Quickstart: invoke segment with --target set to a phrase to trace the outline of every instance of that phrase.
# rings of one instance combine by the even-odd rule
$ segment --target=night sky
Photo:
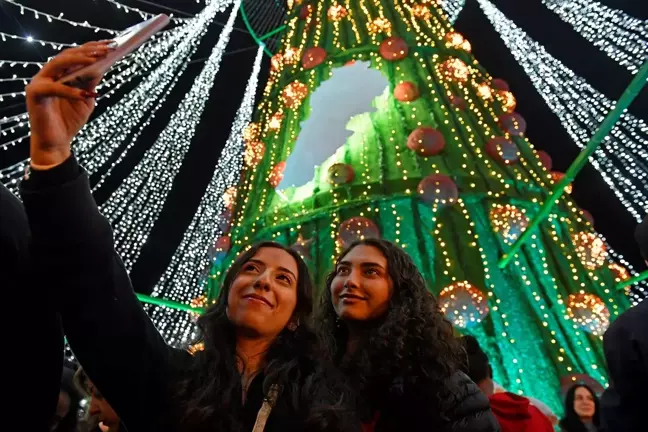
[[[230,125],[240,104],[256,51],[256,45],[239,17],[200,123],[192,142],[192,146],[177,177],[159,218],[131,274],[136,291],[149,292],[168,264],[188,225],[210,179],[221,150],[230,132]],[[517,99],[517,109],[528,121],[527,136],[537,149],[546,150],[552,157],[555,170],[564,171],[575,158],[579,150],[497,34],[475,0],[468,0],[454,27],[471,41],[474,55],[492,76],[502,78],[508,82]],[[557,58],[610,99],[617,100],[633,76],[592,45],[537,0],[491,0],[498,8]],[[588,164],[575,181],[573,197],[580,206],[594,214],[596,229],[604,235],[615,249],[623,254],[639,269],[645,269],[632,238],[636,223],[607,186],[597,171]],[[137,163],[167,123],[183,96],[189,89],[218,38],[222,25],[229,15],[229,11],[219,15],[202,41],[193,61],[131,153],[95,195],[100,204],[110,195]],[[140,21],[139,15],[123,13],[104,0],[20,0],[21,4],[55,15],[63,13],[66,18],[111,28],[125,28]],[[92,31],[58,23],[49,23],[42,18],[37,20],[28,12],[21,16],[18,8],[0,1],[0,31],[60,42],[83,42],[97,37]],[[0,59],[42,61],[56,52],[50,48],[21,41],[0,42]],[[168,13],[164,6],[192,15],[201,10],[201,5],[192,0],[123,0],[122,3],[153,13]],[[637,18],[648,20],[648,2],[637,0],[599,0],[602,4],[623,10]],[[0,151],[0,168],[27,157],[28,147],[26,143],[6,151]],[[635,116],[648,121],[648,90],[644,89],[629,110]],[[0,118],[24,112],[24,99],[14,99],[0,103]],[[0,93],[22,90],[22,83],[0,83]],[[266,57],[262,70],[259,93],[267,76],[268,62]],[[264,0],[245,0],[247,10],[254,10],[255,5]],[[33,68],[18,71],[22,76],[36,72]],[[118,94],[124,94],[138,82],[123,87]],[[7,71],[0,68],[0,78],[8,78]],[[97,108],[98,114],[106,107],[104,103]]]

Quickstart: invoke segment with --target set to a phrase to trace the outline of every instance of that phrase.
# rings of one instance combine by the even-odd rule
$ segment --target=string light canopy
[[[126,269],[130,270],[140,254],[142,246],[146,241],[161,211],[174,179],[191,144],[192,138],[209,96],[215,77],[219,70],[223,54],[227,46],[240,5],[240,0],[234,2],[234,7],[218,40],[195,83],[184,97],[178,108],[156,141],[144,155],[137,165],[110,197],[101,207],[101,211],[113,225],[115,248],[120,255]],[[211,2],[205,9],[205,20],[212,18],[222,8],[230,4],[229,0]]]
[[[192,299],[203,298],[208,278],[217,276],[209,273],[209,261],[208,250],[215,239],[229,232],[231,214],[225,211],[225,203],[222,197],[225,190],[239,183],[244,143],[244,130],[249,126],[254,108],[254,104],[263,53],[263,49],[259,47],[241,105],[237,112],[229,137],[220,156],[211,179],[194,216],[171,260],[170,264],[154,288],[152,296],[170,299],[183,303],[191,303]],[[193,338],[194,327],[191,316],[184,312],[157,306],[147,306],[153,321],[167,341],[175,346],[183,346]]]

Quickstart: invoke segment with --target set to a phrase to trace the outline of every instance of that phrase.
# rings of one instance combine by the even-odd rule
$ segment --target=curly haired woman
[[[347,376],[357,392],[360,400],[358,411],[365,424],[365,431],[427,430],[442,431],[499,431],[499,426],[489,407],[488,400],[474,383],[461,371],[465,362],[465,355],[459,343],[453,336],[452,328],[439,311],[434,297],[426,288],[423,277],[409,256],[394,244],[378,239],[366,239],[353,244],[342,253],[327,281],[320,305],[319,330],[331,358]]]

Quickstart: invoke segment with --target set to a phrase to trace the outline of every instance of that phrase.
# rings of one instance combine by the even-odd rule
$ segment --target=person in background
[[[598,398],[592,389],[588,386],[584,384],[578,383],[571,387],[567,392],[565,398],[565,416],[561,419],[560,424],[561,432],[601,432],[600,419],[599,402]]]
[[[118,415],[85,373],[80,367],[75,374],[74,380],[76,386],[86,398],[90,400],[87,412],[91,425],[96,424],[101,432],[126,432],[125,427],[121,425],[120,419]]]
[[[358,410],[364,424],[364,431],[403,431],[430,430],[447,432],[469,431],[490,432],[499,430],[498,424],[489,407],[487,399],[478,388],[461,370],[463,355],[459,342],[454,338],[451,324],[446,320],[438,309],[435,298],[426,288],[424,279],[412,260],[401,248],[387,241],[378,239],[367,239],[351,244],[340,256],[333,271],[327,278],[320,305],[319,333],[328,349],[328,355],[346,375],[356,390],[360,400]]]
[[[502,432],[553,432],[554,428],[550,420],[538,408],[531,404],[528,398],[504,391],[496,393],[494,383],[492,379],[492,370],[487,355],[481,348],[477,340],[471,336],[463,336],[461,340],[468,356],[468,375],[488,398],[490,402],[491,408],[501,427]]]
[[[60,396],[61,374],[63,367],[63,337],[58,316],[49,297],[50,281],[44,282],[47,275],[32,267],[29,249],[30,231],[25,210],[19,199],[0,183],[0,293],[2,297],[3,311],[0,318],[5,355],[9,354],[20,362],[22,368],[30,373],[6,373],[3,381],[4,387],[12,389],[12,396],[3,401],[3,411],[11,414],[12,418],[21,419],[21,431],[49,431],[60,399],[62,408],[65,403],[65,396]],[[29,302],[29,311],[17,306],[25,304]],[[25,335],[30,335],[29,340],[25,340]]]
[[[525,396],[529,400],[530,404],[537,408],[549,419],[553,426],[557,426],[559,422],[558,418],[551,408],[543,402],[533,397]],[[494,393],[503,393],[508,391],[496,382],[493,382],[494,386]]]
[[[644,300],[621,315],[610,325],[603,338],[604,351],[610,378],[610,385],[603,394],[601,400],[601,413],[603,427],[609,432],[630,432],[647,429],[645,417],[646,407],[646,399],[645,395],[648,388],[648,301]],[[648,265],[648,217],[636,227],[635,236],[642,256]]]
[[[73,383],[74,371],[64,366],[61,376],[61,382],[57,405],[54,413],[54,417],[51,423],[50,432],[76,432],[77,426],[77,416],[79,409],[79,403],[81,398]]]
[[[118,414],[130,432],[259,431],[357,431],[360,427],[346,401],[351,397],[342,378],[319,360],[316,336],[309,326],[312,304],[312,284],[306,264],[296,252],[277,243],[261,243],[246,249],[227,270],[217,300],[198,320],[205,349],[194,355],[168,346],[138,301],[123,263],[115,251],[112,228],[92,197],[87,173],[79,166],[70,149],[73,138],[88,120],[95,104],[95,89],[101,79],[100,75],[89,77],[86,89],[68,87],[56,81],[70,70],[95,63],[113,49],[109,41],[89,43],[63,51],[43,66],[25,89],[31,130],[30,144],[31,172],[20,187],[32,234],[32,258],[57,286],[57,303],[68,342],[86,372]]]

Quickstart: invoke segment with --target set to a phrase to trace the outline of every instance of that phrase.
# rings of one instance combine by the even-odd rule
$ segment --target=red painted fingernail
[[[82,97],[87,98],[96,98],[98,95],[98,93],[84,90],[84,91],[81,92]]]

